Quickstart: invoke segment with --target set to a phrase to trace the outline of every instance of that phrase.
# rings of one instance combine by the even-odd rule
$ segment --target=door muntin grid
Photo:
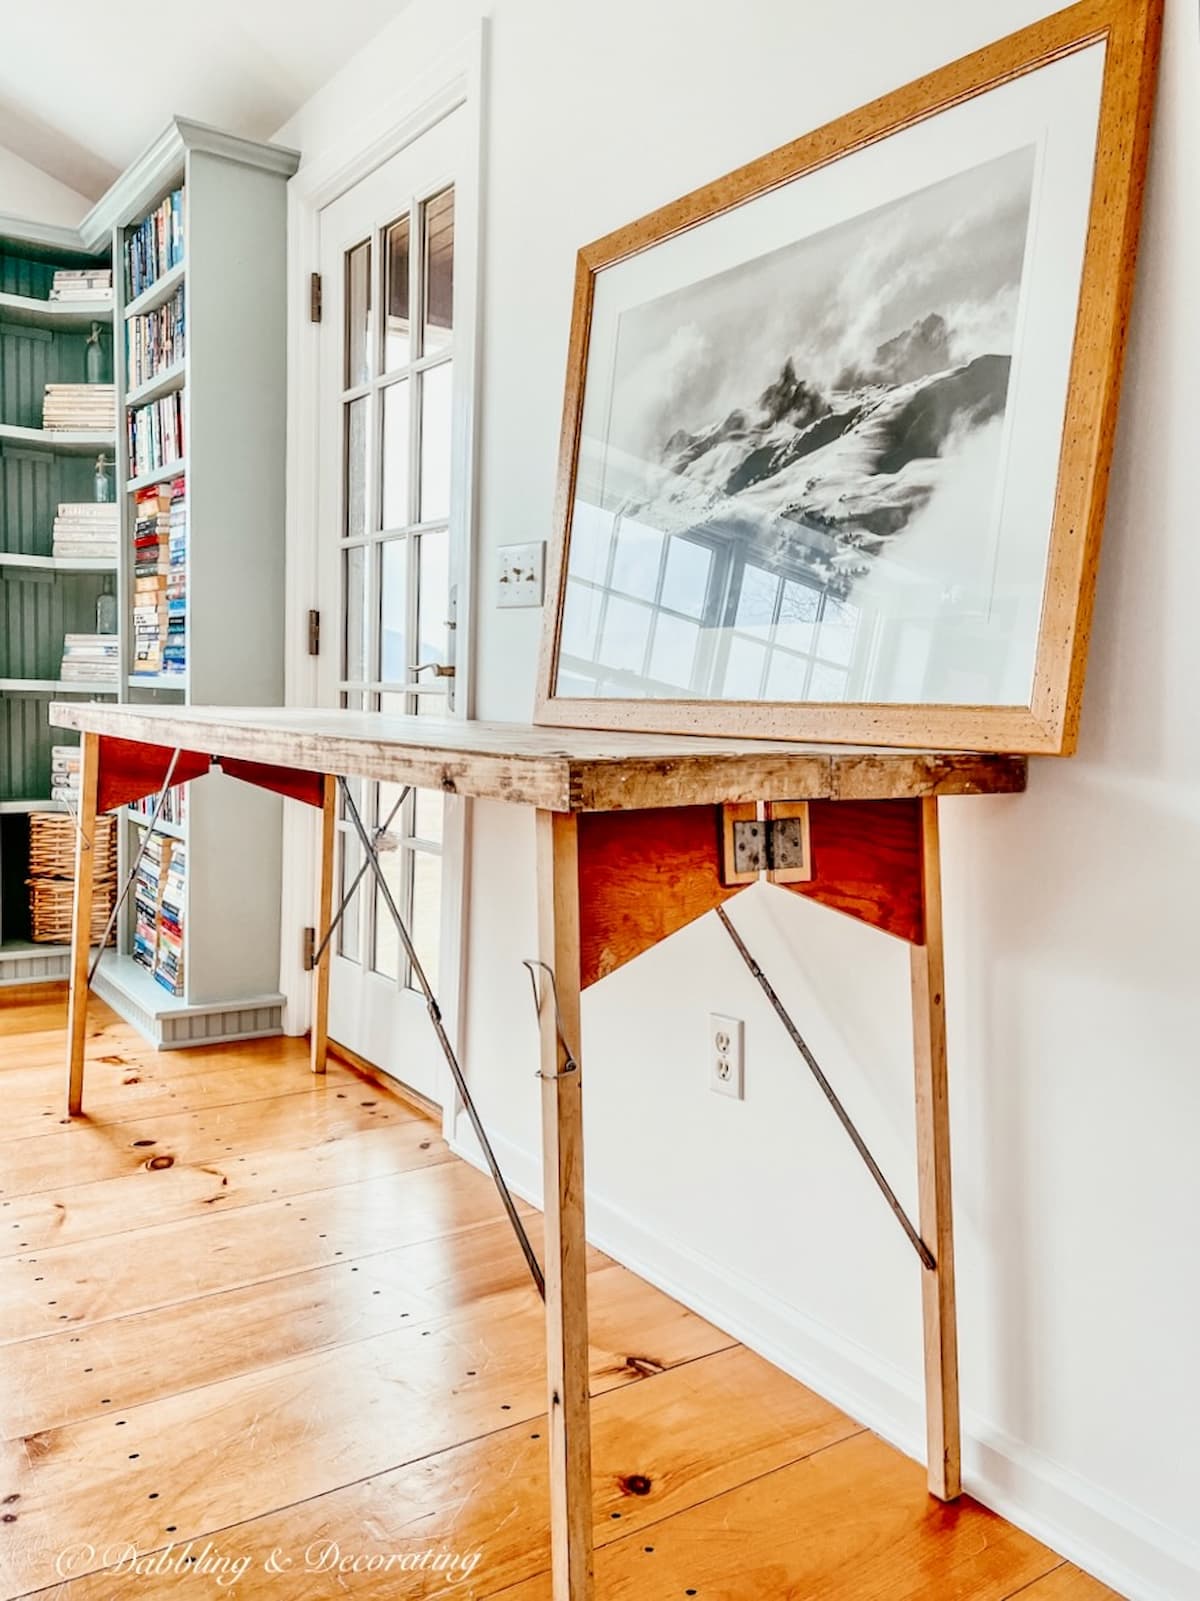
[[[403,212],[345,250],[342,413],[341,616],[340,705],[354,710],[445,716],[452,705],[453,678],[415,668],[454,665],[449,522],[452,496],[451,409],[454,368],[453,313],[454,185],[442,184],[414,198]],[[401,805],[380,862],[431,983],[436,982],[441,900],[442,802],[440,795],[415,792]],[[382,896],[368,876],[348,909],[339,933],[338,954],[399,987],[417,987]],[[397,797],[392,786],[360,783],[353,791],[368,829],[382,827]],[[341,893],[353,882],[362,859],[349,822],[339,823]]]

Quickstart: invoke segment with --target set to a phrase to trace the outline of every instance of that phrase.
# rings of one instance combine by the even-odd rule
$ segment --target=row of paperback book
[[[126,244],[126,298],[131,301],[184,259],[184,239],[183,188],[168,195],[142,222],[130,235]]]
[[[43,399],[43,426],[45,430],[64,431],[113,431],[115,417],[115,387],[110,384],[64,384],[46,384]]]
[[[118,557],[120,518],[119,508],[115,503],[65,502],[58,504],[52,530],[52,554],[55,558],[117,562]]]
[[[94,302],[112,298],[113,289],[112,268],[90,267],[82,269],[58,269],[54,271],[49,298],[51,302]]]
[[[186,891],[186,848],[184,842],[139,829],[139,843],[144,849],[134,882],[134,925],[132,949],[133,959],[156,979],[172,996],[181,997],[184,992],[184,911]]]
[[[158,814],[160,822],[179,827],[185,826],[187,819],[187,803],[188,785],[178,784],[168,789]],[[131,803],[129,809],[148,822],[153,815],[158,799],[157,793]]]
[[[132,671],[134,676],[182,675],[186,669],[187,514],[186,481],[183,477],[139,491],[135,500],[133,606],[134,653]]]
[[[115,686],[119,680],[119,640],[115,634],[92,634],[66,633],[59,678],[64,682]]]
[[[127,413],[130,469],[134,478],[182,458],[185,449],[184,426],[184,400],[182,391],[177,391],[149,404],[132,409]]]
[[[181,285],[167,302],[151,311],[129,319],[126,325],[128,388],[132,390],[184,359],[186,343],[185,291]]]

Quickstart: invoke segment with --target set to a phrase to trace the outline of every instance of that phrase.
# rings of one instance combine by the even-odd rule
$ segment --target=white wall
[[[77,226],[92,202],[6,148],[0,146],[0,213],[40,222],[66,226]]]
[[[1170,0],[1140,271],[1080,754],[1069,763],[1037,762],[1026,797],[948,802],[944,810],[953,1109],[967,1481],[979,1495],[1135,1597],[1200,1597],[1200,1421],[1196,1376],[1200,1203],[1197,963],[1192,910],[1200,899],[1200,740],[1196,736],[1200,356],[1197,85],[1200,63],[1195,0]],[[480,541],[479,716],[525,720],[530,715],[539,614],[494,609],[485,585],[495,545],[548,535],[575,248],[797,134],[1052,9],[1044,0],[843,0],[837,5],[616,0],[598,9],[548,0],[493,0],[488,121]],[[589,1186],[593,1237],[912,1451],[921,1452],[919,1275],[909,1248],[711,917],[598,986],[585,1000]],[[779,891],[749,892],[733,910],[904,1198],[915,1203],[906,950],[896,942]],[[536,1036],[519,956],[534,952],[531,815],[479,805],[474,840],[466,1058],[484,1115],[519,1183],[537,1190]],[[479,12],[472,0],[419,0],[280,132],[310,158],[434,58]],[[747,1099],[741,1106],[708,1093],[702,1050],[709,1007],[747,1019]]]

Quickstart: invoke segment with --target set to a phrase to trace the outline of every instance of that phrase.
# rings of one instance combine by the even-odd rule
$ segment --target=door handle
[[[433,661],[428,661],[423,663],[411,664],[409,670],[414,676],[418,676],[425,671],[432,671],[435,677],[442,678],[455,678],[455,665]]]

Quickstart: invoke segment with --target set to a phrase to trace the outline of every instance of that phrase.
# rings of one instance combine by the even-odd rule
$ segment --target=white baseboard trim
[[[833,1403],[915,1460],[924,1457],[923,1398],[910,1377],[730,1268],[655,1234],[636,1218],[600,1196],[588,1194],[588,1237],[592,1244]],[[964,1485],[977,1500],[1133,1601],[1200,1601],[1200,1545],[977,1418],[964,1416]],[[499,1164],[513,1192],[535,1205],[541,1206],[541,1159],[498,1136],[490,1135]],[[448,1140],[453,1151],[474,1166],[486,1167],[469,1124],[459,1118]]]

